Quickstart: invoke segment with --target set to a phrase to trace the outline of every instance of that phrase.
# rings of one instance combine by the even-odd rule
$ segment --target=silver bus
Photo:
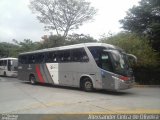
[[[17,58],[13,58],[9,57],[11,58],[1,58],[0,61],[0,75],[3,76],[16,77],[17,75],[18,60]]]
[[[125,53],[121,48],[109,44],[99,43],[84,43],[72,45],[53,48],[45,49],[30,52],[20,53],[18,59],[19,63],[18,68],[18,79],[26,81],[30,81],[31,84],[42,83],[48,83],[56,85],[65,86],[79,87],[86,91],[90,91],[94,89],[120,90],[128,89],[133,87],[134,82],[134,78],[133,73],[129,65],[129,58],[135,58],[135,56],[130,54]]]

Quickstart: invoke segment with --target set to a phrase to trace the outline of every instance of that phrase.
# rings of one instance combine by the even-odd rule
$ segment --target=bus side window
[[[98,67],[102,68],[101,57],[101,52],[104,51],[102,50],[106,48],[102,47],[88,47],[92,55],[95,60],[96,63]]]
[[[4,65],[3,64],[3,61],[1,59],[0,61],[0,66]]]
[[[34,55],[29,55],[28,58],[28,64],[34,64],[35,62],[35,55],[33,54]]]
[[[101,68],[108,71],[113,72],[113,68],[112,65],[109,54],[106,52],[102,52],[101,55]]]
[[[70,50],[67,50],[66,52],[65,50],[63,54],[64,60],[62,61],[67,62],[71,61],[71,57]]]
[[[7,66],[7,60],[3,60],[3,66]]]
[[[58,62],[62,62],[64,58],[63,55],[63,51],[58,51]]]
[[[43,63],[44,61],[44,53],[38,53],[40,54],[36,54],[35,57],[35,63]]]
[[[25,56],[21,55],[23,56],[19,56],[18,61],[19,63],[23,64],[27,64],[28,60],[27,56]]]
[[[76,49],[72,50],[72,61],[77,62],[87,62],[89,59],[84,49],[82,48],[78,49]]]
[[[0,62],[0,66],[4,66],[4,60],[1,60]]]
[[[7,61],[9,60],[1,60],[0,66],[5,66],[3,67],[7,66]]]
[[[83,47],[82,52],[82,61],[84,62],[88,62],[89,60],[89,58],[85,50],[84,49]]]
[[[45,58],[45,62],[50,62],[48,63],[53,62],[57,62],[57,56],[55,51],[53,52],[46,53]]]
[[[64,51],[59,51],[58,54],[58,61],[61,62],[68,62],[72,59],[71,58],[70,50],[66,50]]]

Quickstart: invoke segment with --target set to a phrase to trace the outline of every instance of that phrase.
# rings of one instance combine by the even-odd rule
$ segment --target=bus
[[[18,64],[18,60],[19,59],[10,57],[8,58],[1,58],[0,61],[0,75],[2,76],[17,77],[17,70]]]
[[[19,61],[18,70],[18,78],[21,80],[28,81],[32,84],[41,83],[47,83],[55,85],[65,86],[78,87],[86,91],[91,91],[94,89],[99,89],[116,90],[114,91],[128,89],[133,87],[134,83],[134,78],[132,70],[129,64],[129,58],[137,58],[133,55],[125,53],[122,49],[113,45],[102,43],[82,43],[78,44],[58,47],[39,50],[19,54],[18,61]]]

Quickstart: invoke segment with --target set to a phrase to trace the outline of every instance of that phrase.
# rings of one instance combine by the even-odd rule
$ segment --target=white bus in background
[[[82,44],[78,44],[72,45],[53,48],[39,50],[30,52],[22,53],[19,55],[18,78],[21,80],[29,81],[33,84],[38,83],[48,83],[56,85],[67,86],[77,87],[81,88],[86,91],[90,91],[93,89],[99,89],[118,90],[122,90],[132,88],[134,84],[134,78],[133,73],[129,65],[129,58],[137,58],[133,55],[125,53],[121,48],[109,44],[99,43],[84,43]]]
[[[0,61],[0,75],[2,76],[17,77],[17,71],[18,63],[18,59],[17,58],[13,58],[9,57],[11,58],[1,58]]]

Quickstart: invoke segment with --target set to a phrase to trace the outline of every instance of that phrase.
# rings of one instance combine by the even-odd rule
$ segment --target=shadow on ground
[[[120,91],[106,90],[95,90],[95,89],[91,92],[87,92],[90,93],[96,93],[109,95],[108,94],[110,95],[121,96],[129,95],[134,94],[129,92],[130,91],[127,91],[123,90],[125,91]],[[57,88],[61,89],[74,90],[84,92],[86,91],[84,91],[79,88],[64,86],[59,86],[51,84],[45,84],[47,83],[43,84],[45,83],[41,84],[43,83],[38,83],[34,85],[31,86],[39,86],[44,87]],[[25,82],[27,81],[23,82],[22,83],[26,84],[31,85],[30,82]]]

